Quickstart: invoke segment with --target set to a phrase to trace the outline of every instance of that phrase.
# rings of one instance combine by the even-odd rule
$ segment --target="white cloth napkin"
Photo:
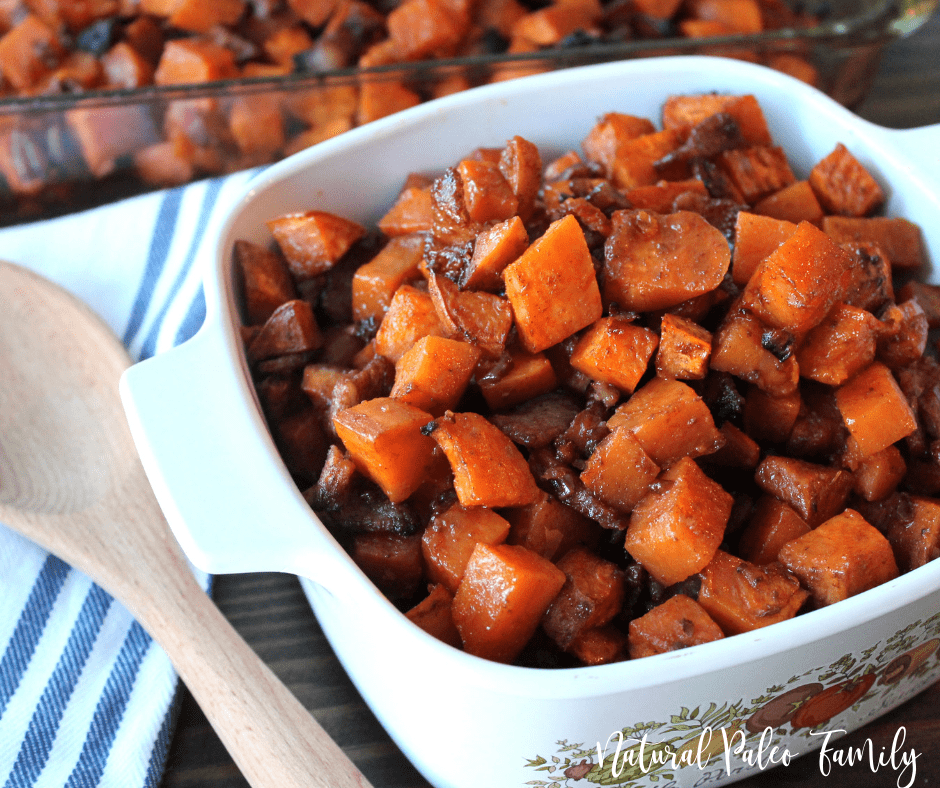
[[[5,788],[133,788],[160,784],[172,730],[178,680],[167,658],[125,609],[83,575],[0,524],[0,787]],[[211,212],[255,174],[251,171],[132,199],[63,218],[0,230],[0,258],[32,269],[64,286],[94,309],[125,343],[134,359],[147,357],[184,341],[200,327],[205,309],[196,254]]]

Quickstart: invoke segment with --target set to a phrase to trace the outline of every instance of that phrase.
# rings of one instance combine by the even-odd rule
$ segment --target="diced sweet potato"
[[[518,135],[508,140],[500,155],[499,162],[500,171],[509,184],[517,200],[517,214],[525,222],[533,212],[537,195],[542,183],[542,161],[538,146]]]
[[[528,13],[517,20],[512,27],[512,35],[524,38],[544,47],[558,44],[562,39],[578,30],[588,29],[594,24],[600,15],[599,4],[577,3],[566,2],[553,4]]]
[[[432,198],[429,188],[413,186],[404,189],[400,194],[391,209],[379,220],[378,225],[382,232],[389,236],[405,235],[422,232],[429,231],[433,225],[432,210]]]
[[[649,119],[615,112],[604,115],[592,128],[582,141],[582,147],[588,160],[601,164],[607,172],[612,172],[622,146],[626,143],[643,135],[655,133],[655,127]]]
[[[801,583],[809,590],[817,606],[825,606],[850,597],[888,581],[899,574],[889,541],[855,510],[847,509],[808,533],[788,543],[780,551],[778,559],[800,579]]]
[[[295,286],[284,261],[276,252],[248,241],[239,240],[234,243],[234,261],[240,280],[248,323],[253,325],[262,324],[268,319],[275,309],[285,302],[297,298]]]
[[[477,291],[461,291],[456,284],[446,277],[430,272],[428,279],[429,292],[440,322],[448,336],[464,340],[478,346],[483,352],[492,357],[497,357],[502,354],[513,323],[513,314],[508,300],[499,294]]]
[[[154,75],[154,82],[159,85],[177,85],[202,83],[230,78],[238,77],[238,68],[231,50],[207,40],[195,38],[183,38],[167,41]]]
[[[724,25],[732,32],[742,34],[754,34],[762,32],[764,28],[763,21],[762,7],[758,0],[690,0],[688,11],[691,17]]]
[[[766,216],[798,224],[802,221],[807,221],[817,225],[822,221],[824,212],[807,180],[795,182],[761,199],[754,205],[753,210],[755,214]]]
[[[678,129],[694,126],[703,120],[719,112],[726,113],[735,119],[745,139],[753,145],[771,145],[771,135],[763,112],[756,98],[752,95],[721,95],[714,93],[707,94],[671,96],[664,103],[662,117],[664,127]]]
[[[731,267],[733,281],[740,286],[745,286],[760,263],[793,234],[797,225],[789,221],[744,211],[739,211],[735,225],[735,241]]]
[[[884,329],[878,337],[877,348],[877,358],[892,369],[899,370],[914,364],[923,356],[927,344],[929,329],[929,321],[924,311],[917,300],[912,299],[902,303],[890,306],[882,312],[881,317]]]
[[[823,319],[835,302],[840,301],[850,280],[850,257],[830,237],[808,222],[802,222],[796,230],[761,263],[747,284],[742,297],[742,303],[770,326],[798,333],[809,330]]]
[[[179,0],[168,20],[169,25],[178,29],[198,33],[209,33],[215,26],[233,25],[238,21],[245,9],[245,0],[215,0],[211,3],[206,3],[199,0]]]
[[[915,300],[923,310],[931,329],[940,327],[940,286],[918,281],[908,281],[900,288],[897,295],[899,302],[904,302],[910,300]]]
[[[868,215],[884,202],[884,194],[878,183],[865,168],[842,143],[838,143],[832,152],[817,163],[810,173],[809,182],[821,203],[828,213],[846,216],[864,217]]]
[[[390,398],[376,398],[340,411],[333,417],[333,425],[347,451],[361,472],[376,482],[393,502],[404,501],[419,487],[431,462],[434,449],[434,441],[421,430],[432,421],[431,415],[409,404]]]
[[[292,274],[299,280],[308,279],[330,270],[365,233],[364,227],[357,223],[324,211],[313,210],[308,212],[286,214],[271,220],[267,224],[285,257]]]
[[[706,376],[712,345],[712,333],[693,322],[679,315],[667,314],[662,319],[660,331],[660,340],[656,360],[657,373],[659,377],[690,380],[700,380]]]
[[[753,383],[749,388],[745,400],[743,419],[745,432],[755,440],[776,443],[785,443],[789,437],[792,429],[799,415],[802,401],[799,389],[788,394],[775,396],[765,392]]]
[[[337,366],[326,364],[309,364],[304,367],[300,387],[311,401],[315,408],[320,413],[325,414],[329,412],[334,389],[338,383],[349,378],[349,372]]]
[[[708,463],[716,465],[735,468],[752,469],[756,467],[760,459],[760,446],[752,438],[728,420],[718,429],[725,442],[723,446],[705,458]]]
[[[682,0],[635,0],[634,5],[641,13],[649,17],[663,20],[671,18],[678,10],[682,4]]]
[[[473,375],[481,354],[479,348],[465,342],[434,336],[426,336],[418,340],[396,363],[395,381],[390,396],[419,408],[435,416],[443,415],[445,411],[456,407]]]
[[[453,601],[453,618],[462,638],[464,648],[468,653],[500,662],[512,662],[535,632],[545,612],[565,583],[566,575],[549,561],[520,546],[477,544],[471,557]]]
[[[396,363],[422,336],[445,336],[446,330],[439,319],[431,297],[426,291],[406,283],[399,287],[395,293],[376,334],[375,343],[376,352]]]
[[[514,216],[518,206],[518,201],[509,184],[503,176],[497,163],[488,161],[465,159],[457,167],[462,182],[464,203],[470,219],[475,222],[505,221]]]
[[[836,392],[836,401],[848,430],[857,443],[861,457],[874,454],[912,433],[918,427],[913,411],[890,370],[881,363],[876,361],[838,388]]]
[[[327,455],[328,441],[317,414],[309,408],[283,416],[273,424],[273,433],[278,450],[288,469],[297,484],[305,488],[317,481]]]
[[[134,167],[137,173],[144,182],[150,185],[160,187],[167,187],[185,184],[194,178],[195,169],[188,158],[180,154],[173,142],[159,142],[144,147],[133,154]]]
[[[821,323],[812,329],[797,350],[796,356],[802,376],[833,386],[839,386],[871,363],[874,359],[881,326],[876,317],[866,310],[844,304],[837,304]]]
[[[338,4],[337,0],[288,0],[288,6],[302,19],[313,27],[321,27],[328,21]]]
[[[383,533],[356,534],[352,542],[351,557],[373,583],[384,593],[392,599],[407,599],[413,596],[421,583],[423,572],[423,563],[420,537]]]
[[[506,267],[503,273],[507,296],[515,314],[516,326],[527,349],[534,353],[550,347],[601,318],[603,307],[592,260],[580,226],[574,216],[569,215],[552,223],[543,235],[529,247],[517,260]]]
[[[0,70],[5,81],[18,91],[25,91],[37,84],[52,71],[65,54],[65,48],[57,33],[35,14],[27,14],[17,25],[0,37]]]
[[[773,455],[765,458],[756,469],[755,480],[761,489],[788,504],[812,527],[832,517],[844,508],[853,483],[851,474],[838,468],[825,466],[799,459]]]
[[[732,497],[718,484],[707,477],[693,460],[684,457],[662,475],[663,485],[651,491],[634,507],[625,539],[625,548],[657,581],[666,586],[679,582],[702,570],[713,557],[722,541],[733,503]]]
[[[734,149],[721,153],[718,158],[720,165],[747,204],[753,204],[767,196],[793,184],[796,180],[783,150],[775,146],[753,146],[748,148]]]
[[[723,445],[723,439],[705,402],[687,385],[679,381],[655,378],[635,392],[627,402],[619,406],[607,423],[611,430],[626,429],[630,431],[653,462],[660,467],[667,467],[684,457],[695,458],[712,453]]]
[[[613,229],[604,247],[604,297],[606,302],[615,302],[624,309],[642,311],[667,309],[718,287],[729,267],[731,255],[728,243],[720,231],[698,214],[686,211],[663,215],[634,210],[620,210],[612,215]]]
[[[570,356],[570,363],[573,368],[596,380],[611,384],[626,393],[631,393],[642,378],[659,341],[655,332],[643,327],[634,325],[624,318],[612,316],[601,318],[587,328],[576,344]]]
[[[454,486],[460,503],[465,506],[509,507],[533,503],[539,499],[540,492],[525,459],[508,437],[482,415],[472,412],[462,413],[448,413],[434,421],[430,434],[447,456],[454,474]]]
[[[492,291],[500,291],[503,287],[502,272],[505,267],[516,260],[525,251],[529,244],[529,237],[522,220],[516,215],[479,233],[475,242],[472,257],[462,273],[459,283],[462,288]]]
[[[492,365],[478,371],[477,383],[489,407],[493,410],[500,410],[511,407],[553,390],[558,384],[558,379],[551,363],[544,353],[531,354],[525,351],[514,350],[509,352]]]
[[[909,498],[909,507],[899,507],[893,508],[894,515],[891,519],[886,535],[892,547],[898,565],[902,571],[910,571],[940,557],[940,500],[912,494]]]
[[[570,645],[567,650],[581,663],[588,666],[607,664],[626,660],[628,656],[627,635],[615,625],[605,625],[607,626],[585,629]]]
[[[131,89],[145,86],[153,83],[154,71],[154,66],[126,41],[120,41],[101,57],[101,64],[106,82],[109,87]]]
[[[352,300],[353,318],[357,321],[373,319],[378,324],[387,310],[395,293],[402,284],[420,278],[419,265],[423,257],[424,237],[417,234],[394,236],[378,254],[358,268],[352,280]]]
[[[287,143],[280,97],[268,94],[240,96],[236,97],[231,104],[229,121],[232,135],[240,151],[246,155],[258,155],[264,157],[274,157]]]
[[[843,464],[852,471],[854,480],[854,492],[867,501],[883,500],[893,493],[904,478],[907,470],[907,465],[899,449],[893,444],[876,453],[860,457],[856,456],[857,444],[851,437],[842,459]]]
[[[651,484],[657,479],[660,469],[648,456],[630,429],[616,429],[600,442],[591,455],[581,474],[581,480],[594,495],[622,512],[629,512],[649,490]]]
[[[422,538],[422,546],[427,576],[432,582],[441,584],[452,593],[456,592],[476,543],[491,545],[501,544],[505,541],[510,529],[509,522],[492,510],[484,507],[466,508],[458,504],[434,517],[425,529]]]
[[[381,80],[368,80],[361,84],[359,94],[359,102],[356,115],[356,123],[362,125],[418,105],[421,101],[419,94],[400,82]]]
[[[625,194],[627,200],[634,209],[650,211],[665,214],[672,213],[674,202],[680,195],[691,193],[707,197],[708,193],[705,185],[700,179],[690,179],[677,181],[661,181],[653,185],[639,186],[628,190]]]
[[[442,585],[438,584],[432,587],[427,597],[406,613],[406,617],[424,631],[445,643],[459,649],[461,645],[460,635],[453,621],[452,612],[453,595]]]
[[[701,572],[702,582],[697,601],[728,636],[753,630],[794,617],[809,597],[809,593],[800,587],[800,581],[777,563],[758,566],[719,549],[712,560]]]
[[[786,503],[770,495],[765,495],[758,500],[751,513],[749,521],[741,533],[739,541],[739,552],[742,558],[756,565],[765,565],[777,561],[779,550],[788,542],[809,532],[810,528],[794,509]]]
[[[623,190],[639,186],[655,184],[662,176],[653,164],[678,148],[681,143],[683,135],[672,129],[665,130],[647,134],[625,141],[618,145],[615,158],[609,167],[604,169],[615,185]]]
[[[542,629],[562,650],[567,649],[584,631],[606,625],[620,612],[625,597],[624,572],[614,564],[601,558],[587,548],[577,547],[566,553],[555,565],[566,574],[566,582],[542,618]]]
[[[258,334],[247,348],[248,359],[253,363],[266,359],[296,353],[301,353],[317,349],[323,340],[309,303],[298,298],[283,303],[272,312]]]
[[[839,244],[864,242],[875,245],[885,254],[891,266],[898,268],[919,268],[924,265],[926,258],[920,227],[914,223],[902,218],[875,217],[865,218],[834,216],[826,216],[822,222],[822,229]]]
[[[597,544],[600,528],[586,517],[547,493],[543,493],[535,503],[507,510],[503,513],[512,525],[506,543],[521,545],[549,560],[553,561],[577,545],[593,547]]]
[[[676,594],[655,607],[644,615],[632,620],[629,625],[629,653],[631,660],[681,649],[721,639],[725,636],[720,627],[696,601],[684,594]]]
[[[890,262],[885,254],[874,244],[866,242],[856,242],[852,241],[839,244],[850,254],[852,261],[851,277],[844,299],[845,303],[875,312],[888,302],[894,300],[894,295]]]
[[[454,6],[442,0],[406,0],[389,13],[386,21],[390,38],[394,43],[405,59],[420,59],[437,52],[448,52],[458,44],[468,29],[469,20],[465,14],[460,14]]]
[[[78,141],[83,157],[90,172],[97,177],[104,177],[114,171],[120,158],[158,141],[159,133],[149,112],[141,105],[131,104],[126,106],[86,108],[82,107],[67,111],[66,116],[69,125]]]

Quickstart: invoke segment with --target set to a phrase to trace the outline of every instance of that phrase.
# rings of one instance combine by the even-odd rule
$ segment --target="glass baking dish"
[[[812,83],[849,108],[865,98],[886,43],[917,30],[937,8],[939,0],[808,0],[795,9],[815,16],[820,21],[812,27],[787,28],[755,34],[684,38],[670,36],[619,41],[609,37],[568,36],[563,45],[533,52],[470,56],[278,76],[234,79],[175,87],[165,86],[0,99],[0,225],[51,217],[162,187],[269,163],[388,112],[399,100],[401,107],[487,82],[580,65],[658,55],[701,54],[740,58],[777,67]]]

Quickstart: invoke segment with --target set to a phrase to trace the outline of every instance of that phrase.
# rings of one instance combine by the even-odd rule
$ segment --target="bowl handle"
[[[192,339],[168,351],[131,366],[121,378],[120,391],[131,432],[154,492],[172,529],[187,556],[199,568],[213,574],[271,571],[303,575],[333,591],[362,586],[362,582],[349,583],[350,576],[362,574],[322,525],[295,486],[276,451],[242,369],[228,361],[231,356],[223,331],[206,325]],[[240,427],[254,422],[257,430]]]
[[[889,139],[899,150],[904,151],[906,158],[916,161],[918,172],[926,176],[924,180],[934,183],[940,190],[940,123],[911,129],[885,129]]]

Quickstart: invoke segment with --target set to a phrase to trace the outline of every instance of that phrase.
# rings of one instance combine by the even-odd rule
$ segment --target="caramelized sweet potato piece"
[[[299,280],[308,279],[330,270],[365,233],[365,229],[357,223],[324,211],[314,211],[287,214],[266,222],[285,257],[292,274]]]
[[[843,470],[797,459],[780,456],[768,456],[759,465],[755,474],[755,480],[761,489],[788,504],[812,527],[834,516],[844,508],[853,483],[851,474]]]
[[[754,214],[766,216],[798,224],[803,221],[807,221],[817,225],[823,220],[824,212],[807,180],[792,183],[759,200],[753,207]]]
[[[793,234],[797,225],[789,221],[740,210],[737,215],[734,233],[735,240],[731,266],[732,277],[735,284],[744,287],[760,263]]]
[[[628,190],[625,194],[627,200],[634,209],[666,214],[674,212],[673,204],[679,196],[690,192],[705,197],[709,196],[706,187],[700,179],[690,179],[678,181],[661,181],[653,185],[639,186]]]
[[[586,517],[547,493],[543,493],[535,503],[507,510],[503,513],[512,525],[506,543],[521,545],[549,560],[553,561],[578,545],[593,547],[598,543],[600,528]]]
[[[909,497],[909,507],[892,507],[893,515],[890,520],[886,535],[891,545],[898,564],[902,571],[910,571],[940,557],[940,503],[936,499],[915,495]]]
[[[707,94],[670,96],[663,105],[662,118],[664,127],[678,129],[695,125],[706,118],[719,112],[724,112],[735,119],[745,139],[753,145],[771,145],[771,137],[765,117],[756,98],[752,95],[721,95],[714,93]]]
[[[839,386],[874,361],[880,327],[879,321],[868,311],[844,304],[837,304],[822,322],[810,331],[796,353],[797,362],[802,376],[833,386]]]
[[[622,142],[617,146],[616,155],[610,165],[605,169],[611,181],[619,188],[624,190],[640,186],[656,184],[662,176],[654,164],[678,148],[682,140],[682,135],[673,129],[665,130],[642,135]]]
[[[445,643],[459,649],[461,645],[460,635],[453,621],[452,611],[453,595],[442,585],[438,584],[432,587],[427,597],[408,611],[405,616],[421,629]]]
[[[631,393],[645,373],[650,360],[660,340],[653,331],[633,324],[617,315],[601,318],[587,328],[577,342],[570,356],[570,363],[572,367],[593,379],[614,385],[623,392]]]
[[[443,415],[445,411],[456,407],[473,375],[481,354],[478,348],[468,343],[435,336],[426,336],[418,340],[396,363],[395,380],[390,396],[419,408],[435,416]]]
[[[915,364],[923,355],[927,344],[929,328],[928,318],[917,300],[912,299],[889,307],[882,313],[882,319],[885,329],[878,337],[877,355],[879,360],[892,369],[898,370]]]
[[[430,231],[433,225],[433,201],[429,187],[411,186],[405,188],[399,195],[394,204],[384,216],[378,221],[378,227],[386,235],[392,237]]]
[[[470,220],[479,223],[508,220],[516,214],[518,201],[509,184],[503,176],[497,163],[488,161],[465,159],[457,167],[462,182],[464,203]]]
[[[295,286],[284,261],[276,252],[248,241],[239,240],[234,243],[234,262],[241,281],[242,292],[248,323],[252,325],[263,324],[270,316],[273,311],[283,303],[297,298]]]
[[[599,443],[591,455],[581,474],[581,480],[592,493],[602,500],[626,514],[646,495],[661,470],[650,458],[630,430],[621,428],[613,431]]]
[[[501,274],[505,267],[516,260],[525,251],[529,244],[529,238],[522,220],[516,215],[477,234],[472,257],[462,273],[459,282],[460,288],[491,291],[495,292],[503,289]]]
[[[376,398],[340,411],[333,417],[333,424],[340,439],[359,470],[379,485],[392,502],[404,501],[420,486],[433,455],[434,443],[421,429],[433,420],[430,414],[404,402],[389,398]]]
[[[266,160],[275,156],[284,146],[286,142],[285,124],[280,98],[274,95],[261,94],[238,96],[231,102],[229,122],[232,135],[239,150],[247,156],[259,156]]]
[[[786,543],[807,533],[811,530],[804,519],[788,504],[770,495],[765,495],[758,500],[751,513],[749,521],[740,535],[738,551],[741,557],[756,565],[765,565],[777,561],[779,551]]]
[[[454,486],[460,503],[465,506],[509,507],[530,504],[539,499],[540,492],[524,458],[508,437],[483,416],[474,412],[448,413],[434,421],[429,433],[448,457],[454,476]]]
[[[926,258],[920,227],[914,223],[902,218],[875,217],[865,218],[834,216],[825,216],[822,222],[822,229],[838,243],[868,243],[877,246],[887,258],[892,267],[901,268],[919,268],[924,265]]]
[[[357,322],[370,319],[380,322],[388,308],[395,293],[402,284],[420,278],[419,265],[422,259],[425,239],[417,233],[392,237],[379,253],[369,261],[358,268],[352,280],[352,301],[353,317]]]
[[[808,588],[817,606],[825,606],[855,595],[892,579],[899,574],[889,541],[855,510],[847,509],[808,533],[788,543],[780,550],[779,560],[798,577],[803,585]]]
[[[743,424],[746,433],[755,440],[776,443],[785,443],[788,439],[792,429],[799,415],[802,402],[799,390],[783,395],[773,396],[752,384],[747,391],[743,414]]]
[[[469,18],[454,5],[440,0],[406,0],[389,13],[386,22],[390,38],[405,59],[420,59],[435,53],[452,51],[467,32],[469,25]]]
[[[852,241],[839,244],[850,254],[852,261],[850,280],[844,298],[844,303],[874,312],[890,301],[894,301],[894,295],[890,262],[885,254],[874,244],[867,242],[856,242]]]
[[[498,164],[501,172],[509,184],[517,200],[517,214],[524,221],[528,220],[533,211],[537,195],[542,183],[542,162],[540,152],[535,144],[517,135],[508,140],[500,155]]]
[[[746,203],[753,204],[767,196],[793,184],[796,180],[783,150],[775,146],[754,146],[722,152],[718,158],[721,166]]]
[[[870,214],[884,202],[884,194],[878,183],[865,168],[842,143],[838,143],[833,151],[817,163],[810,172],[809,183],[828,213],[846,216],[862,217]]]
[[[587,548],[577,547],[566,553],[555,565],[566,574],[566,581],[542,619],[542,629],[564,651],[585,631],[606,625],[620,612],[625,596],[623,571],[614,564],[601,558]]]
[[[856,456],[857,444],[851,437],[842,458],[843,464],[852,471],[854,480],[853,491],[867,501],[876,501],[884,499],[893,493],[906,475],[907,465],[899,449],[893,444],[876,453],[861,457]]]
[[[593,264],[582,230],[573,216],[569,215],[552,224],[517,260],[506,267],[503,273],[507,296],[514,311],[517,329],[527,349],[534,353],[550,347],[600,318],[603,308]]]
[[[762,32],[764,28],[761,3],[756,0],[690,0],[688,12],[692,18],[721,24],[726,27],[732,32],[742,34],[754,34]]]
[[[476,291],[461,291],[456,284],[446,277],[431,272],[429,276],[429,292],[440,322],[448,336],[461,339],[474,344],[490,357],[497,357],[502,354],[513,323],[513,314],[508,300],[498,294]]]
[[[634,508],[626,534],[625,548],[661,585],[668,586],[681,581],[702,570],[712,559],[722,541],[733,503],[731,495],[704,474],[693,460],[684,457],[662,475],[663,485],[649,492]]]
[[[512,662],[535,632],[545,612],[565,583],[566,574],[547,560],[520,546],[478,544],[474,549],[454,598],[453,617],[463,642],[464,650],[471,654],[500,662]]]
[[[432,582],[441,584],[452,593],[456,592],[476,543],[491,545],[501,544],[505,541],[510,529],[509,522],[492,510],[484,507],[466,508],[457,504],[430,520],[422,536],[422,548],[427,576]]]
[[[115,170],[119,159],[159,140],[159,132],[149,111],[141,105],[130,104],[125,106],[86,108],[81,106],[65,112],[69,126],[77,139],[89,171],[97,177],[104,177]]]
[[[647,311],[672,307],[718,287],[729,267],[731,255],[728,244],[721,232],[695,213],[683,211],[665,216],[644,211],[622,210],[612,214],[613,230],[604,247],[604,299],[628,310]]]
[[[245,0],[215,0],[211,3],[206,3],[199,0],[180,0],[176,4],[173,12],[167,20],[170,25],[178,29],[198,33],[207,33],[217,26],[232,25],[238,21],[245,9]]]
[[[780,565],[775,563],[759,566],[718,549],[714,557],[700,573],[702,579],[698,602],[728,636],[753,630],[794,617],[810,594],[801,588],[799,580]]]
[[[706,376],[712,345],[712,334],[694,322],[679,315],[666,314],[661,321],[659,346],[656,359],[657,374],[661,377],[671,379],[700,380]]]
[[[629,625],[629,655],[632,660],[685,648],[721,639],[725,636],[720,627],[696,601],[684,594],[676,594],[655,607],[644,615],[632,620]]]
[[[712,453],[723,445],[723,438],[716,428],[710,411],[702,399],[687,385],[679,381],[654,378],[635,392],[627,402],[619,406],[607,423],[611,430],[627,429],[632,433],[651,460],[660,467],[667,467],[685,457],[694,458]]]
[[[237,77],[238,69],[232,52],[224,47],[207,40],[194,38],[184,38],[167,41],[154,75],[154,82],[158,85],[176,85],[202,83]]]
[[[509,351],[493,364],[486,364],[478,372],[476,381],[487,404],[493,410],[499,410],[511,407],[553,390],[558,385],[558,379],[551,363],[544,353],[531,354],[525,351]]]
[[[857,443],[860,455],[865,456],[873,454],[911,434],[918,427],[914,413],[890,370],[877,360],[838,388],[836,392],[836,401],[848,430]]]
[[[716,465],[735,468],[752,469],[756,467],[760,459],[760,446],[749,435],[738,428],[731,421],[727,421],[718,429],[725,442],[723,446],[705,458],[706,462]]]
[[[604,115],[592,128],[582,141],[582,147],[588,160],[602,165],[609,174],[612,170],[623,146],[630,141],[644,135],[655,133],[656,129],[649,119],[616,112],[612,112]]]
[[[940,327],[940,286],[918,281],[908,281],[898,291],[897,297],[899,302],[914,300],[920,305],[927,319],[928,325],[931,329]]]
[[[423,568],[420,537],[383,533],[356,534],[353,540],[351,556],[355,562],[378,588],[392,599],[408,599],[414,595],[422,580]]]
[[[125,41],[120,41],[101,57],[101,64],[108,87],[131,89],[151,84],[154,77],[154,66],[140,54],[135,48]]]
[[[284,303],[273,311],[264,324],[261,330],[248,347],[247,354],[250,362],[255,363],[262,360],[285,355],[304,352],[317,349],[323,340],[309,303],[298,298]]]
[[[5,81],[18,91],[28,90],[40,82],[44,77],[48,76],[65,54],[65,49],[58,34],[36,15],[28,13],[17,25],[0,37],[0,70]]]
[[[575,31],[589,29],[601,15],[600,3],[594,2],[565,3],[552,4],[522,16],[513,24],[511,32],[513,36],[526,39],[542,47],[554,46]]]
[[[425,291],[406,283],[400,286],[395,293],[376,334],[375,343],[376,352],[396,363],[422,336],[445,336],[446,330],[439,318],[430,295]]]

